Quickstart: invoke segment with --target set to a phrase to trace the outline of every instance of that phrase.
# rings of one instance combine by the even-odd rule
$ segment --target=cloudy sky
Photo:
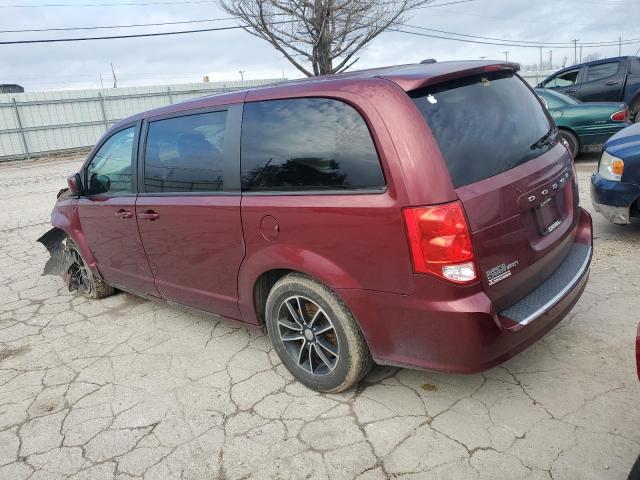
[[[240,80],[239,69],[244,71],[245,79],[292,77],[301,76],[269,44],[240,30],[232,30],[163,37],[41,44],[0,45],[0,83],[19,83],[29,90],[85,88],[100,87],[100,74],[105,80],[105,87],[111,84],[110,62],[114,63],[120,86],[196,82],[206,73],[213,80]],[[640,17],[640,0],[472,0],[468,2],[416,10],[407,24],[462,34],[534,42],[568,42],[574,38],[585,42],[636,41],[622,46],[622,55],[634,55],[640,48],[638,21]],[[0,0],[0,41],[142,33],[235,25],[233,21],[110,30],[58,32],[3,32],[10,30],[115,25],[213,19],[226,17],[214,0],[183,1],[175,0],[173,4],[157,5],[172,0]],[[533,48],[477,44],[425,37],[389,31],[378,37],[360,55],[359,68],[414,62],[427,58],[442,60],[488,58],[504,59],[506,49],[510,59],[527,65],[539,62],[539,49]],[[596,53],[602,57],[618,55],[616,46],[583,47],[583,56]],[[566,55],[568,65],[573,63],[574,49],[553,48],[553,62],[560,65]],[[448,3],[453,0],[436,0],[432,5]],[[544,48],[546,62],[549,48]]]

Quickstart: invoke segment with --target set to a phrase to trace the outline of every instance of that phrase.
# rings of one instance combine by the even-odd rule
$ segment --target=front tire
[[[69,238],[66,247],[72,259],[72,263],[70,267],[69,273],[71,277],[70,281],[77,289],[81,294],[88,298],[95,299],[99,299],[107,297],[113,294],[115,289],[94,275],[87,265],[77,245]]]
[[[266,326],[272,343],[284,365],[295,378],[310,388],[324,392],[336,393],[347,389],[362,379],[372,367],[373,361],[363,336],[353,316],[344,303],[330,289],[318,282],[302,274],[294,273],[285,276],[274,285],[268,296],[265,310]]]

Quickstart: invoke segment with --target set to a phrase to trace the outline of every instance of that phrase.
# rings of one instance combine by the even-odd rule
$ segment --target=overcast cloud
[[[292,77],[301,76],[269,44],[241,30],[233,30],[164,37],[66,43],[11,45],[0,45],[0,83],[19,83],[29,90],[100,87],[100,73],[108,87],[112,83],[109,62],[114,62],[120,86],[193,82],[201,81],[203,74],[209,74],[212,80],[240,80],[239,70],[245,70],[245,79]],[[640,0],[532,0],[474,0],[467,3],[417,10],[408,24],[472,35],[539,42],[566,42],[576,38],[586,42],[615,41],[620,35],[624,39],[639,39]],[[172,5],[82,7],[77,4],[89,4],[92,0],[0,0],[0,30],[124,24],[192,20],[227,17],[215,3]],[[539,49],[473,44],[388,32],[375,39],[361,54],[356,68],[415,62],[425,58],[443,60],[488,58],[505,59],[504,51],[509,50],[509,59],[526,64],[538,63]],[[0,33],[0,40],[91,36],[192,29],[235,24],[227,22],[130,29],[76,32]],[[618,45],[610,47],[584,48],[583,55],[597,52],[601,56],[618,56]],[[562,63],[563,56],[568,57],[567,64],[573,64],[574,50],[554,48],[553,53],[554,64]],[[67,7],[14,8],[6,5],[71,4]],[[622,55],[634,55],[640,47],[640,42],[622,47]],[[94,3],[119,2],[128,0],[98,0]],[[435,0],[442,4],[452,0]],[[545,61],[549,49],[544,48]]]

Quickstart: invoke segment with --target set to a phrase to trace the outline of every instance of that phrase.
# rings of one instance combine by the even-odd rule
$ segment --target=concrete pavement
[[[449,375],[378,366],[357,389],[338,395],[317,394],[294,381],[279,361],[266,336],[123,293],[96,302],[66,291],[60,278],[39,276],[48,254],[35,240],[46,231],[55,195],[80,162],[74,159],[0,166],[0,479],[148,479],[277,478],[536,479],[624,479],[640,451],[640,386],[636,378],[633,347],[640,308],[640,262],[636,259],[640,240],[640,221],[626,227],[611,226],[595,213],[595,255],[587,291],[570,315],[539,343],[502,366],[479,375]],[[582,204],[592,211],[588,195],[588,177],[594,163],[580,163],[579,172]]]

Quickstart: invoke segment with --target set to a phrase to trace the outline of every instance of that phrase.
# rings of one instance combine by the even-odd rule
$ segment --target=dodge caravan
[[[45,271],[62,274],[70,288],[92,298],[106,297],[117,289],[266,329],[277,353],[292,375],[311,388],[331,392],[342,391],[360,380],[375,363],[454,372],[478,372],[504,362],[542,337],[571,310],[586,286],[592,251],[592,219],[579,205],[573,161],[550,116],[530,87],[517,74],[518,66],[512,63],[464,61],[390,67],[290,82],[193,100],[134,115],[117,123],[100,140],[58,198],[52,214],[53,229],[40,239],[52,254]]]

